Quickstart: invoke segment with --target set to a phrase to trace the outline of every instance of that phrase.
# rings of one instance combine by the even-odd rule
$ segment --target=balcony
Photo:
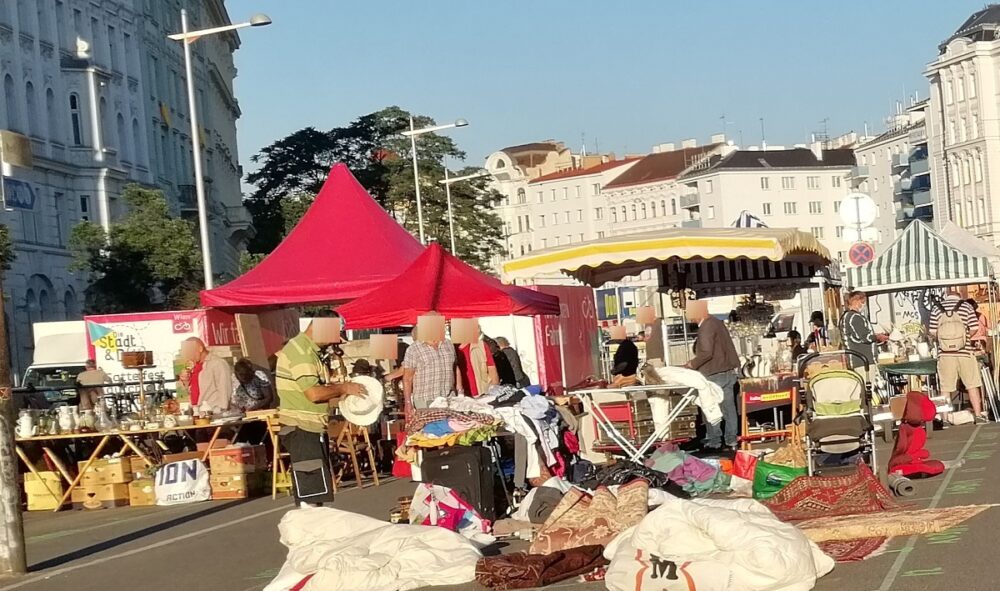
[[[702,219],[691,219],[689,220],[684,220],[680,223],[682,228],[702,228]]]
[[[912,199],[913,205],[917,207],[932,205],[932,197],[929,189],[919,189],[912,192]]]
[[[926,156],[922,159],[916,160],[911,160],[909,167],[911,176],[915,176],[927,174],[929,173],[929,160]]]
[[[869,177],[869,166],[855,166],[851,168],[850,175],[851,179],[863,180]]]
[[[688,193],[680,196],[679,201],[679,206],[684,209],[689,209],[699,207],[700,203],[700,193]]]
[[[901,153],[892,155],[891,163],[893,169],[898,169],[907,168],[909,165],[909,154],[905,152]]]

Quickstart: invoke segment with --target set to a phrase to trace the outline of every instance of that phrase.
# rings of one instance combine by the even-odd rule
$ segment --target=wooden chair
[[[367,453],[368,467],[371,471],[375,487],[380,485],[374,451],[367,427],[359,427],[344,420],[337,420],[330,423],[328,430],[331,442],[331,450],[341,461],[340,465],[335,469],[333,486],[335,492],[342,481],[349,463],[359,488],[363,488],[363,481],[364,477],[358,453]]]
[[[279,489],[291,493],[292,485],[292,480],[289,463],[290,463],[290,454],[281,451],[280,441],[278,437],[281,427],[275,417],[268,417],[267,421],[268,431],[271,438],[273,446],[272,463],[272,499],[276,499]]]

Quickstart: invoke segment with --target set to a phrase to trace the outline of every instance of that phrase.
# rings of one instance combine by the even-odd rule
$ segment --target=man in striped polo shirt
[[[988,417],[983,407],[981,395],[982,380],[979,364],[971,347],[971,336],[979,328],[974,308],[968,302],[963,300],[957,292],[951,291],[932,311],[929,323],[929,332],[938,342],[938,378],[941,392],[949,397],[956,392],[959,378],[967,391],[977,422],[988,422]]]

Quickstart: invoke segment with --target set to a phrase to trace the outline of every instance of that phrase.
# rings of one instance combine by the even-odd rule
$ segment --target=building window
[[[543,238],[541,240],[541,247],[544,248],[542,249],[547,248],[548,243],[547,239]]]
[[[835,188],[840,188],[841,186],[842,180],[840,176],[833,176],[832,178],[831,176],[832,187]]]
[[[835,229],[835,234],[836,238],[843,238],[844,226],[837,226]]]
[[[552,216],[552,225],[556,227],[559,223],[559,217],[558,213],[553,213]]]
[[[972,176],[970,170],[970,165],[968,159],[963,159],[962,164],[962,175],[964,184],[970,184]]]
[[[60,39],[52,39],[51,29],[50,14],[44,2],[38,2],[37,11],[37,20],[39,28],[39,39],[42,40],[55,41],[55,44],[58,46]],[[57,2],[56,10],[58,11],[61,7]]]
[[[676,199],[672,198],[670,202],[671,206],[671,215],[677,216],[677,204]]]
[[[965,93],[964,78],[960,77],[956,79],[957,84],[956,89],[956,101],[963,101],[965,98]]]
[[[74,145],[79,146],[83,144],[82,133],[82,125],[79,96],[75,93],[69,94],[69,102],[71,118],[71,123],[72,137]]]
[[[523,222],[523,218],[519,215],[517,219],[518,225],[518,233],[522,233],[524,231]]]
[[[120,65],[118,62],[118,57],[115,45],[115,29],[112,25],[107,27],[108,45],[111,66],[113,70],[120,70]]]
[[[582,197],[582,186],[580,185],[576,185],[575,188],[575,194],[576,198],[578,198]]]
[[[537,195],[537,203],[541,204],[542,203],[544,202],[543,196],[543,192],[542,191],[538,191],[536,195]]]
[[[945,100],[946,104],[952,104],[953,100],[953,84],[951,80],[947,80],[944,89]]]
[[[577,217],[576,221],[579,222],[583,222],[584,220],[584,210],[580,209],[578,210],[577,211]]]
[[[27,128],[30,135],[37,137],[41,137],[41,126],[38,114],[35,90],[33,85],[30,81],[25,84],[26,101],[28,122]]]
[[[531,231],[531,224],[530,219],[531,219],[529,215],[525,215],[524,217],[524,221],[525,227],[527,231]]]
[[[552,188],[554,189],[550,189],[550,201],[555,203],[556,199],[556,189]]]
[[[762,176],[761,178],[760,176],[760,186],[761,190],[769,190],[769,178],[767,177]]]
[[[968,94],[969,98],[974,98],[977,94],[976,81],[976,77],[975,73],[969,73]]]
[[[583,242],[585,239],[583,232],[582,234],[581,232],[578,236],[580,242]]]
[[[603,208],[598,207],[594,209],[594,219],[597,220],[602,220],[603,218]]]
[[[90,199],[89,195],[80,195],[79,199],[80,219],[83,221],[89,221],[91,218],[90,209],[91,211],[90,203]]]
[[[787,215],[795,215],[797,212],[797,204],[794,202],[784,202],[784,213]]]
[[[711,180],[705,180],[704,183],[705,193],[710,195],[713,191],[713,181]]]
[[[11,130],[16,131],[21,131],[17,113],[17,99],[15,94],[14,81],[9,74],[4,77],[4,95],[6,110],[6,127]]]
[[[977,206],[978,216],[981,223],[985,223],[987,218],[986,217],[986,205],[985,198],[981,197],[977,201]]]
[[[792,190],[795,188],[794,177],[790,176],[782,177],[782,189],[788,190]]]
[[[834,213],[839,213],[840,209],[841,203],[840,201],[835,201],[833,205],[833,209]]]
[[[564,214],[564,220],[567,225],[571,222],[571,212],[569,211],[565,211]]]
[[[819,239],[823,239],[823,227],[812,227],[811,232],[815,238]]]
[[[594,196],[599,195],[601,191],[600,184],[595,182],[592,186],[592,192]]]
[[[706,215],[707,219],[715,219],[715,205],[711,205],[707,207]]]
[[[647,212],[647,207],[646,203],[642,203],[640,206],[642,219],[648,219]]]
[[[810,201],[808,205],[809,213],[816,215],[822,214],[822,202],[818,201]]]
[[[820,188],[820,176],[807,176],[807,188],[815,190]]]
[[[961,174],[958,162],[953,160],[951,164],[951,169],[952,185],[955,187],[960,186],[961,182]]]
[[[623,223],[628,221],[627,213],[627,209],[624,205],[620,207],[621,211],[621,220]]]
[[[631,213],[633,221],[638,220],[637,209],[637,205],[633,204],[632,206],[631,204]]]
[[[539,216],[538,215],[539,227],[541,228],[545,228],[546,226],[546,219],[544,214]]]
[[[563,200],[568,200],[569,198],[569,189],[568,187],[564,187],[562,191],[563,195]]]
[[[976,182],[982,182],[983,176],[982,158],[981,154],[977,154],[974,159],[974,177]]]
[[[516,195],[516,200],[517,204],[521,205],[522,204],[526,204],[526,193],[524,188],[518,188]]]
[[[954,144],[956,140],[955,129],[955,121],[952,119],[948,119],[946,123],[947,140],[948,144]]]
[[[767,202],[763,203],[762,204],[762,214],[766,216],[768,216],[772,215],[772,208],[771,203]]]
[[[62,138],[57,136],[59,128],[57,120],[57,115],[54,91],[50,88],[46,90],[46,112],[47,138],[51,141],[61,142]]]
[[[598,239],[602,239],[605,237],[605,233],[602,231],[598,231],[597,233],[597,237]]]
[[[971,114],[971,122],[969,132],[970,138],[974,139],[978,138],[979,134],[979,120],[977,114]]]
[[[967,122],[965,117],[961,117],[959,120],[958,133],[959,141],[964,143],[967,139]]]
[[[560,246],[562,243],[562,241],[560,236],[556,236],[555,239],[555,244],[556,246]]]
[[[523,257],[525,254],[525,247],[526,246],[522,245],[520,247],[520,253]]]
[[[658,217],[657,216],[657,205],[655,201],[654,201],[649,204],[651,212],[651,216],[654,218]]]
[[[618,222],[618,213],[616,207],[612,207],[610,208],[612,220],[613,224]],[[599,207],[596,211],[599,217],[601,211]],[[596,218],[600,220],[600,217]]]

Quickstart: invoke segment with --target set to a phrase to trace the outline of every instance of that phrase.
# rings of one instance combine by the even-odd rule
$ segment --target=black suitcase
[[[447,487],[453,490],[464,500],[474,507],[484,519],[495,522],[497,513],[496,506],[495,470],[492,464],[491,454],[488,448],[480,446],[455,446],[442,449],[424,451],[420,469],[423,482]]]

